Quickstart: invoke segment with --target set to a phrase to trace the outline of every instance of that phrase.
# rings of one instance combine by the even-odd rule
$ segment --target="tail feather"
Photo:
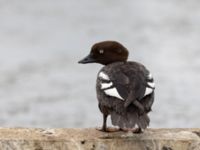
[[[133,112],[125,114],[122,115],[117,113],[113,111],[111,114],[111,116],[112,124],[120,127],[121,128],[133,128],[137,126],[142,129],[148,128],[147,127],[149,124],[150,120],[147,114],[144,114],[140,116],[139,114],[138,116],[138,112],[134,112],[133,114]]]
[[[132,104],[130,105],[126,108],[123,107],[123,103],[116,104],[115,109],[112,109],[110,115],[111,113],[111,116],[112,124],[120,127],[121,128],[133,128],[137,126],[142,129],[148,128],[146,127],[149,126],[150,120],[147,114],[151,111],[151,108],[154,101],[154,93],[151,94],[145,97],[140,101],[142,105],[143,105],[145,109],[145,113],[141,115],[140,116],[139,111],[137,107]]]
[[[149,127],[150,120],[147,114],[143,114],[142,116],[139,116],[139,119],[138,126],[143,129],[147,128],[148,125]]]

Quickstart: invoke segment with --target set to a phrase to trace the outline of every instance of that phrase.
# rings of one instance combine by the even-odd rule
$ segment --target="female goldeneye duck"
[[[103,125],[101,131],[109,132],[110,131],[123,130],[125,131],[130,130],[136,133],[141,133],[143,129],[147,128],[150,122],[148,114],[151,110],[152,105],[154,101],[154,94],[155,84],[152,76],[150,72],[140,63],[131,61],[127,61],[129,53],[127,49],[121,44],[115,41],[105,41],[94,44],[92,47],[89,55],[80,61],[78,62],[83,64],[90,63],[99,63],[105,65],[99,72],[97,78],[96,89],[97,93],[97,97],[99,104],[99,108],[103,115]],[[112,124],[119,127],[119,129],[108,128],[106,123],[108,115],[111,115]]]

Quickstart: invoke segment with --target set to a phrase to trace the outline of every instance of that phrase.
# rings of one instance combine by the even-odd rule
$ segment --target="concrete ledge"
[[[0,150],[200,150],[200,129],[148,129],[142,134],[134,134],[125,132],[105,133],[98,131],[94,129],[42,129],[20,128],[0,128]]]

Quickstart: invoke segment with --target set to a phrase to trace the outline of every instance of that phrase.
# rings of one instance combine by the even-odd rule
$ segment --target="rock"
[[[0,149],[5,150],[113,150],[175,150],[200,150],[200,129],[147,129],[144,133],[140,134],[134,134],[130,132],[122,132],[106,133],[98,131],[95,129],[49,129],[17,128],[0,128]]]

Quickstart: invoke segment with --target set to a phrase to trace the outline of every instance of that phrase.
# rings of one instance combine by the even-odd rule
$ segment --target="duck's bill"
[[[96,62],[94,58],[92,58],[89,54],[88,56],[84,58],[77,63],[79,63],[83,64],[92,63]]]

